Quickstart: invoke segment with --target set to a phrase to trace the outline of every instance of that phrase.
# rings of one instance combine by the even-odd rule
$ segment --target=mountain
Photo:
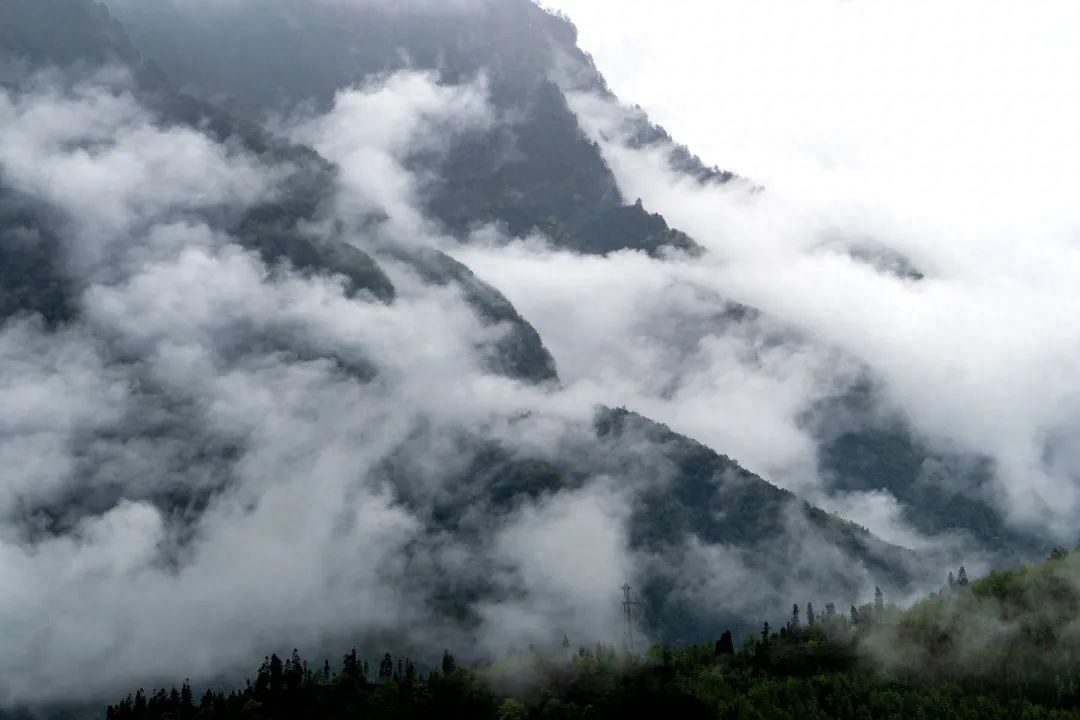
[[[302,143],[273,133],[274,116],[329,109],[338,91],[403,68],[438,72],[442,87],[482,76],[498,122],[452,134],[446,153],[410,152],[404,166],[419,178],[421,211],[456,242],[474,242],[470,230],[494,222],[516,237],[539,229],[558,247],[588,255],[637,249],[654,257],[703,252],[693,240],[621,194],[598,146],[586,137],[565,98],[571,86],[607,91],[567,21],[525,0],[456,4],[232,3],[191,11],[192,4],[77,0],[21,0],[0,5],[6,110],[42,100],[102,111],[116,104],[130,136],[189,149],[215,170],[179,184],[183,202],[156,210],[177,154],[157,164],[120,222],[88,240],[96,210],[54,193],[57,178],[27,183],[27,168],[0,164],[0,319],[13,347],[37,349],[46,378],[34,407],[75,404],[63,381],[93,381],[86,410],[67,426],[50,416],[19,429],[61,459],[16,489],[2,510],[20,551],[34,558],[43,544],[113,537],[97,526],[118,515],[127,528],[145,521],[161,534],[134,560],[141,569],[106,570],[72,575],[115,606],[157,581],[163,608],[222,551],[211,540],[234,540],[237,554],[271,548],[232,584],[233,574],[199,584],[258,598],[265,618],[241,643],[303,631],[314,644],[326,626],[415,646],[425,626],[440,640],[484,636],[478,656],[504,640],[550,643],[554,624],[599,635],[611,633],[608,593],[631,578],[643,602],[642,633],[667,641],[701,640],[785,609],[797,592],[851,603],[876,585],[904,595],[938,574],[923,558],[805,502],[701,444],[627,410],[603,409],[583,420],[538,332],[504,295],[426,237],[403,237],[376,213],[357,226],[336,215],[343,168]],[[895,425],[880,439],[872,422],[840,433],[831,408],[814,416],[839,488],[888,486],[913,506],[940,501],[934,494],[903,494],[931,452]],[[53,148],[63,158],[93,161],[122,143],[87,122]],[[151,678],[169,664],[135,652],[142,635],[124,626],[117,654]],[[728,183],[735,178],[675,147],[671,162],[701,183]],[[973,525],[962,510],[927,516],[926,532]],[[640,115],[636,143],[665,145],[671,138]],[[215,650],[203,673],[227,672],[235,654]],[[199,620],[213,642],[228,629]],[[277,591],[301,606],[274,609]],[[214,174],[239,172],[238,190]],[[116,683],[104,667],[94,689]],[[731,315],[752,320],[756,310],[739,307]],[[37,699],[22,685],[13,697]],[[18,355],[20,373],[36,366]]]
[[[590,57],[577,46],[577,31],[568,18],[545,11],[529,0],[476,1],[434,9],[427,3],[407,2],[402,6],[345,3],[316,10],[289,3],[232,3],[210,13],[189,12],[176,2],[150,5],[129,0],[111,0],[111,6],[138,46],[184,88],[218,101],[255,121],[307,107],[328,108],[338,91],[398,70],[416,68],[437,72],[442,83],[450,85],[483,76],[499,121],[454,139],[448,152],[436,158],[418,156],[414,162],[439,180],[424,188],[424,211],[442,222],[446,230],[467,241],[469,230],[487,222],[499,222],[512,237],[539,229],[556,246],[597,255],[627,249],[659,254],[672,250],[701,253],[700,245],[646,208],[648,200],[623,198],[597,144],[588,138],[567,103],[568,92],[588,92],[617,103]],[[819,462],[831,493],[882,491],[896,497],[908,522],[927,536],[961,536],[1010,560],[1044,553],[1046,540],[1009,526],[992,501],[997,476],[989,460],[933,448],[896,414],[867,412],[869,406],[886,405],[869,368],[869,394],[861,378],[805,415],[819,442]],[[629,146],[667,152],[670,167],[703,183],[738,185],[745,193],[763,190],[731,172],[708,166],[637,108],[627,108],[622,132]],[[924,275],[899,254],[865,240],[844,245],[853,258],[915,283]],[[791,332],[784,341],[794,348],[811,340]],[[265,47],[289,48],[269,57]],[[703,331],[723,336],[724,326]]]
[[[139,100],[155,112],[161,123],[196,127],[219,142],[236,141],[268,163],[290,166],[291,174],[280,197],[251,209],[228,230],[245,245],[257,250],[269,265],[284,261],[297,270],[344,275],[348,280],[351,293],[365,291],[384,301],[393,298],[394,287],[371,255],[346,242],[301,231],[300,226],[318,220],[332,192],[336,169],[309,149],[277,139],[251,121],[241,119],[175,89],[156,64],[133,48],[123,29],[103,5],[82,0],[49,0],[29,3],[19,0],[2,8],[9,44],[0,45],[7,55],[35,67],[76,65],[84,69],[111,62],[129,67],[136,76]],[[437,250],[417,254],[397,252],[394,259],[411,265],[431,282],[463,284],[469,302],[488,323],[510,325],[510,331],[493,354],[492,365],[507,373],[539,382],[555,378],[554,362],[533,328],[512,309],[503,296]],[[29,294],[18,286],[57,288],[56,269],[48,266],[57,259],[54,255],[44,263],[33,263],[44,275],[27,277],[20,273],[2,289],[8,294]],[[0,245],[0,257],[11,256],[4,268],[12,270],[31,263],[25,254],[47,252],[42,246],[14,241]],[[23,214],[11,218],[10,227],[35,230],[41,220]],[[54,288],[49,307],[72,307],[71,298],[59,298]],[[0,304],[6,315],[26,308],[13,299]],[[64,28],[65,33],[50,33],[48,28]],[[50,319],[59,309],[45,314]],[[24,298],[32,306],[37,300]]]
[[[484,76],[501,120],[492,128],[466,134],[434,170],[440,179],[426,198],[426,210],[457,234],[484,222],[499,221],[515,236],[539,227],[558,244],[581,252],[602,253],[627,248],[657,253],[664,247],[696,251],[696,243],[639,204],[624,200],[597,146],[585,137],[549,70],[562,60],[576,64],[589,62],[576,45],[576,29],[566,19],[548,13],[529,0],[476,1],[434,9],[430,3],[335,5],[316,9],[281,2],[228,4],[208,13],[188,13],[177,4],[118,1],[109,4],[133,38],[180,86],[252,118],[293,111],[306,103],[328,108],[337,91],[395,70],[418,68],[436,70],[445,84]],[[288,49],[267,57],[266,48]]]

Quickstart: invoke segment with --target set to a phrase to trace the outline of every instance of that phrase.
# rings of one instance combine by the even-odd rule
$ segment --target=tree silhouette
[[[441,665],[443,674],[447,676],[452,675],[456,669],[456,663],[452,654],[450,654],[448,650],[444,650],[444,652]]]
[[[379,671],[379,677],[381,681],[387,681],[392,678],[394,670],[394,664],[390,653],[386,653],[381,661]]]

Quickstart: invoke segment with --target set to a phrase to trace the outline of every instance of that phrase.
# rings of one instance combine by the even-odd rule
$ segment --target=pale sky
[[[870,2],[833,0],[547,0],[546,5],[567,12],[580,29],[580,45],[590,52],[622,101],[643,105],[652,117],[708,161],[739,172],[772,187],[788,186],[837,194],[941,223],[990,210],[1012,225],[1074,208],[1078,187],[1080,107],[1080,45],[1075,40],[1080,21],[1080,2],[893,0]]]
[[[1008,0],[548,0],[547,6],[565,11],[580,29],[580,46],[589,51],[622,103],[637,104],[705,161],[747,176],[767,190],[752,207],[731,193],[686,186],[647,156],[604,140],[616,131],[601,104],[580,97],[574,106],[601,145],[627,196],[637,197],[712,250],[720,260],[704,275],[717,291],[798,326],[822,344],[840,347],[873,368],[916,429],[997,458],[1008,490],[1008,505],[1049,523],[1057,509],[1026,503],[1026,498],[1054,498],[1061,506],[1080,500],[1080,336],[1074,319],[1080,310],[1080,135],[1080,42],[1080,2]],[[927,274],[925,283],[905,284],[871,275],[819,251],[833,233],[851,240],[870,239],[901,252]],[[740,457],[769,478],[783,477],[770,455],[739,444],[738,436],[689,427],[683,406],[653,415]],[[882,532],[867,514],[847,509],[846,514]],[[782,434],[758,427],[752,434],[776,440]],[[747,407],[782,407],[758,398]],[[731,401],[725,388],[713,405]]]

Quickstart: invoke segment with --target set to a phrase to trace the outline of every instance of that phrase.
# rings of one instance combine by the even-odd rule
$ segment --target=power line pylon
[[[632,586],[627,582],[622,587],[624,598],[622,602],[625,628],[624,631],[624,651],[627,656],[632,657],[636,657],[636,651],[634,642],[633,623],[633,609],[637,603],[632,594]]]

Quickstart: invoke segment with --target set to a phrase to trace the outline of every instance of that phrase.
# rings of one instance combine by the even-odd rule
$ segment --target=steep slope
[[[602,442],[620,445],[619,451],[608,451],[616,467],[640,466],[659,457],[671,465],[671,484],[643,487],[632,503],[630,527],[631,545],[656,561],[649,564],[643,587],[647,615],[664,641],[673,642],[717,635],[725,629],[753,630],[746,621],[752,609],[737,603],[735,589],[747,570],[733,557],[714,557],[712,562],[698,563],[688,559],[699,553],[707,557],[712,551],[739,548],[755,582],[770,589],[754,594],[759,607],[784,608],[799,591],[812,597],[858,598],[871,583],[898,593],[909,592],[914,582],[923,580],[915,554],[881,541],[864,529],[812,506],[739,466],[736,462],[645,418],[620,410],[603,412],[596,425]],[[720,595],[710,598],[699,596],[710,589]],[[686,592],[685,581],[696,587],[694,592]],[[729,578],[709,577],[717,574],[731,574]]]
[[[578,590],[573,557],[535,552],[526,531],[545,519],[558,531],[539,539],[562,548],[567,531],[600,523],[608,553],[593,559],[600,571],[619,563],[642,590],[649,633],[668,638],[705,637],[809,591],[845,601],[878,584],[900,591],[923,578],[911,555],[798,500],[701,445],[625,411],[606,411],[593,423],[576,426],[556,411],[574,398],[551,398],[555,365],[535,331],[502,295],[445,255],[342,228],[331,210],[338,169],[309,148],[277,139],[254,122],[173,89],[169,75],[132,54],[136,79],[115,81],[98,95],[137,118],[135,135],[160,143],[189,142],[264,190],[231,194],[205,191],[213,178],[197,177],[180,188],[195,199],[128,226],[106,228],[101,258],[76,263],[90,215],[85,205],[51,206],[41,185],[4,190],[0,252],[14,270],[3,270],[4,347],[44,398],[84,408],[34,456],[51,459],[15,489],[2,517],[21,553],[33,555],[40,544],[81,541],[56,555],[93,554],[96,524],[131,514],[161,536],[139,548],[140,587],[156,582],[162,607],[183,597],[178,588],[227,593],[234,583],[218,582],[215,538],[240,539],[246,575],[234,585],[274,616],[242,641],[293,628],[360,627],[372,637],[417,632],[423,619],[440,638],[486,629],[489,641],[547,633],[552,618],[591,632],[609,617],[607,587]],[[483,39],[496,30],[508,75],[490,79],[495,105],[526,117],[508,125],[522,157],[493,171],[508,194],[483,205],[489,175],[450,152],[444,194],[474,189],[443,208],[449,226],[494,219],[523,228],[547,220],[569,247],[598,252],[634,246],[652,252],[683,241],[662,219],[618,198],[611,175],[583,136],[556,87],[507,55],[517,45],[550,52],[550,33],[567,35],[567,24],[523,2],[491,5],[492,26],[460,21],[469,33],[424,51],[459,49],[465,73],[493,61]],[[80,44],[124,47],[114,23],[89,0],[39,0],[35,8],[78,32]],[[2,51],[33,67],[68,64],[75,85],[120,51],[72,57],[43,43],[32,57],[15,44]],[[122,607],[132,571],[74,573],[102,606]],[[76,133],[59,154],[93,158],[120,140]],[[119,650],[103,624],[108,651],[131,663],[139,629],[123,625]],[[25,434],[39,441],[56,421],[37,400]],[[303,599],[274,604],[274,589],[295,579]],[[3,98],[14,107],[34,86],[23,74]],[[198,626],[209,646],[230,616],[226,613]],[[275,547],[273,556],[248,562],[249,542]],[[18,27],[17,5],[0,5],[0,25]],[[59,380],[88,381],[87,397],[74,397]],[[537,579],[562,581],[566,597],[544,588]],[[388,14],[371,25],[379,36],[395,21]],[[472,354],[479,355],[494,380],[471,366]],[[65,617],[83,617],[89,603],[67,609]],[[80,653],[106,652],[90,641]],[[151,177],[168,177],[163,161]],[[577,605],[599,608],[594,618]]]
[[[1039,564],[991,572],[987,577],[969,582],[966,575],[937,594],[923,600],[906,612],[895,626],[885,627],[866,641],[867,651],[908,676],[937,681],[976,681],[1000,683],[1004,687],[1023,686],[1077,698],[1078,692],[1073,680],[1063,684],[1062,678],[1075,678],[1080,668],[1080,648],[1077,643],[1076,624],[1080,609],[1080,555],[1056,547],[1048,561]]]
[[[102,5],[82,0],[6,0],[2,9],[4,22],[0,26],[0,47],[9,55],[39,65],[99,64],[109,62],[136,65],[140,62],[140,57],[121,26]]]
[[[597,147],[583,135],[559,88],[549,76],[564,54],[584,58],[576,43],[576,29],[566,20],[546,12],[529,0],[475,0],[443,6],[424,3],[301,6],[294,3],[235,3],[207,12],[190,12],[171,2],[145,3],[116,0],[110,3],[139,46],[182,85],[253,118],[294,110],[309,101],[325,109],[338,90],[369,80],[372,76],[405,68],[437,70],[444,82],[453,83],[484,76],[500,119],[492,129],[464,136],[434,171],[442,178],[426,198],[427,210],[458,234],[480,223],[501,222],[516,236],[537,228],[547,231],[559,246],[598,254],[626,248],[658,253],[662,247],[696,250],[692,240],[622,196]]]
[[[996,504],[997,471],[991,458],[938,446],[919,436],[898,413],[882,413],[881,388],[865,376],[840,393],[807,410],[802,421],[818,439],[818,462],[826,487],[837,494],[885,492],[897,500],[905,524],[928,537],[943,536],[961,540],[996,555],[998,564],[1009,564],[1043,555],[1053,543],[1049,539],[1009,526]]]
[[[412,442],[427,444],[436,440],[435,430],[419,428],[412,441],[389,456],[382,469],[404,504],[422,515],[433,538],[448,534],[467,544],[475,572],[467,575],[439,573],[440,581],[431,591],[437,610],[471,628],[493,598],[512,605],[526,590],[491,573],[498,565],[499,527],[529,514],[529,507],[552,505],[567,497],[600,493],[619,507],[626,539],[626,576],[640,591],[642,632],[651,639],[677,643],[721,633],[727,627],[751,632],[761,613],[784,614],[793,596],[830,598],[840,603],[855,602],[876,584],[900,596],[928,580],[916,554],[881,541],[866,530],[808,504],[695,441],[625,409],[601,409],[590,428],[583,428],[554,451],[529,452],[492,438],[457,435],[454,445],[453,473],[444,481],[456,490],[430,503],[430,488],[411,453]],[[541,634],[530,639],[542,645],[558,639]]]
[[[447,85],[484,77],[497,118],[491,127],[465,132],[437,157],[418,153],[412,163],[437,180],[424,188],[424,209],[461,238],[479,223],[498,222],[513,236],[539,229],[557,246],[593,254],[634,248],[656,254],[667,248],[700,251],[692,240],[646,209],[649,201],[623,198],[598,146],[584,134],[566,99],[566,93],[584,91],[615,100],[588,55],[577,46],[577,31],[568,19],[546,12],[528,0],[483,0],[434,6],[430,3],[309,6],[293,3],[233,3],[210,12],[190,12],[177,2],[109,1],[141,48],[187,88],[218,100],[251,119],[292,112],[306,103],[325,109],[341,89],[396,70],[413,67],[437,72]],[[807,408],[807,424],[817,436],[821,467],[834,493],[877,491],[893,494],[916,529],[930,536],[964,534],[989,548],[1013,555],[1041,546],[1040,541],[1011,529],[992,503],[994,473],[985,458],[968,458],[929,448],[902,420],[851,409],[882,402],[876,390],[869,401],[857,382],[824,408]],[[627,110],[622,134],[630,147],[666,152],[671,167],[705,184],[736,181],[734,174],[706,165],[636,108]],[[844,244],[856,259],[915,282],[923,275],[904,258],[866,242]],[[792,336],[789,345],[814,341]],[[288,49],[267,54],[265,47]]]
[[[196,128],[219,143],[237,143],[267,164],[289,169],[276,198],[247,211],[245,215],[223,228],[245,246],[258,251],[268,265],[286,263],[292,268],[311,273],[341,275],[347,278],[350,293],[369,292],[376,300],[391,301],[395,288],[372,256],[343,238],[317,234],[311,227],[324,216],[324,204],[333,199],[336,169],[310,149],[275,138],[253,122],[242,120],[194,97],[174,90],[172,82],[152,59],[147,60],[134,49],[123,28],[102,4],[88,0],[20,0],[0,6],[0,56],[22,67],[13,73],[14,87],[31,80],[38,68],[63,67],[85,74],[105,65],[126,67],[134,74],[136,99],[155,113],[159,124]],[[532,327],[516,313],[500,293],[461,268],[460,264],[433,250],[424,258],[398,254],[396,260],[413,265],[429,282],[463,284],[468,301],[488,323],[508,326],[508,334],[491,355],[491,366],[499,372],[536,382],[555,379],[554,362]],[[27,241],[27,232],[36,233],[48,209],[39,207],[32,222],[24,210],[10,219],[0,250],[12,279],[0,308],[6,316],[47,303],[50,321],[62,310],[69,315],[78,302],[69,294],[60,295],[62,269],[57,267],[57,255],[44,260],[56,238]],[[16,271],[33,257],[41,275],[32,278]],[[14,195],[4,190],[3,212],[16,213]],[[50,288],[50,297],[39,301],[26,287]],[[75,277],[72,292],[80,281]]]

